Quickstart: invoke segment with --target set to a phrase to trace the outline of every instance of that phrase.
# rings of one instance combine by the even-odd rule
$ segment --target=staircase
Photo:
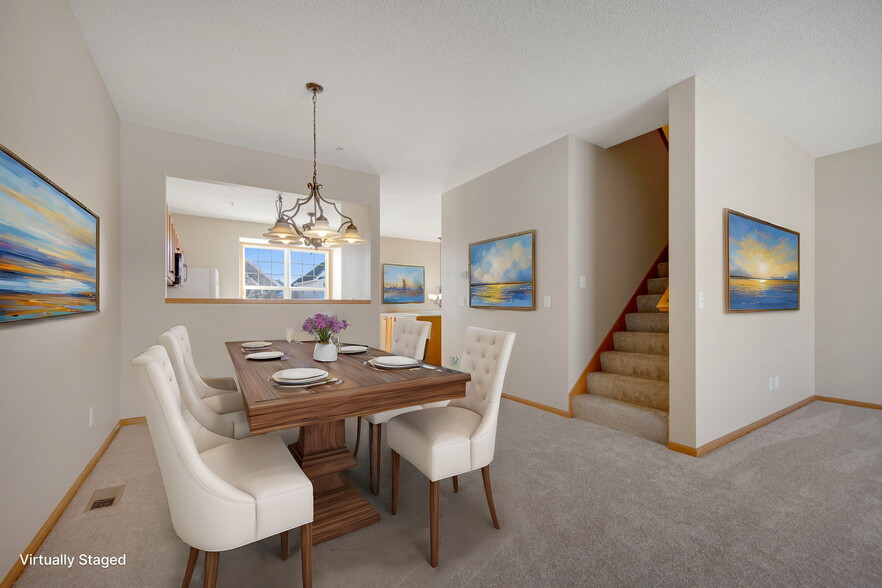
[[[657,307],[668,287],[668,262],[661,262],[656,265],[657,277],[646,279],[647,294],[636,296],[637,311],[625,314],[625,329],[614,333],[612,349],[600,353],[600,370],[587,373],[587,393],[572,397],[573,416],[584,420],[664,444],[668,443],[669,378],[669,316],[667,312],[660,312]]]

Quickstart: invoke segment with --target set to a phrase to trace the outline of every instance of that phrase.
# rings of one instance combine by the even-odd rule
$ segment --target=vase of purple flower
[[[313,316],[306,319],[302,326],[302,330],[313,334],[317,340],[314,352],[314,360],[321,362],[332,362],[337,360],[337,346],[335,340],[339,334],[349,326],[346,320],[341,320],[336,316],[331,316],[322,313],[318,313]]]

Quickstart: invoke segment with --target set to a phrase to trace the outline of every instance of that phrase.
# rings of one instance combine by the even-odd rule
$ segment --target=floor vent
[[[113,506],[118,504],[124,489],[126,485],[122,485],[113,487],[101,489],[94,492],[87,504],[85,511],[89,511]]]

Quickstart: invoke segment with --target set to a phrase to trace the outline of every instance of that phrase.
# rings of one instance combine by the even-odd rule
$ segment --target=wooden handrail
[[[657,309],[661,312],[669,312],[669,288],[665,290],[665,291],[662,297],[657,305]]]

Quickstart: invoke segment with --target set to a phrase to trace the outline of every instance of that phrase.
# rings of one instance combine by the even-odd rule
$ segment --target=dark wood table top
[[[348,355],[340,354],[337,361],[325,363],[313,361],[314,343],[272,341],[272,346],[256,350],[242,350],[242,341],[226,342],[242,393],[251,431],[255,434],[337,420],[399,408],[465,396],[465,383],[470,380],[470,375],[443,367],[389,370],[382,370],[364,365],[365,360],[391,354],[371,347],[366,353]],[[341,378],[344,383],[333,385],[321,385],[306,389],[282,388],[275,386],[270,377],[277,371],[292,368],[320,368],[328,371],[328,378]],[[245,355],[258,351],[281,351],[290,358],[284,360],[246,360]]]

